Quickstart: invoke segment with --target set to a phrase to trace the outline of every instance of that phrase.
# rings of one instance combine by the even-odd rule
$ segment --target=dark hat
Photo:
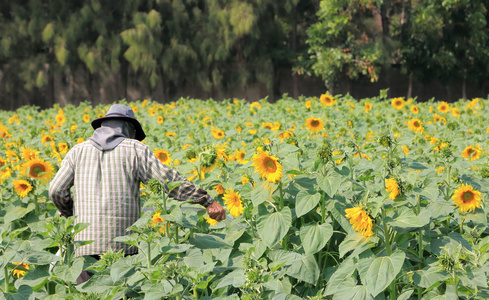
[[[92,127],[95,129],[99,128],[104,120],[111,119],[120,119],[128,122],[132,124],[136,130],[136,134],[135,138],[140,141],[144,140],[146,136],[140,124],[135,117],[133,110],[129,107],[125,105],[121,104],[113,104],[110,108],[106,115],[103,117],[95,119],[91,123]]]

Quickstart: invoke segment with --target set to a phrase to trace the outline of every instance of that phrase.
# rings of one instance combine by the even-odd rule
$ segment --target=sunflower
[[[19,160],[19,158],[16,153],[12,150],[7,150],[6,149],[5,154],[7,158],[7,159],[13,163],[18,162]]]
[[[66,120],[66,116],[65,118],[64,114],[57,114],[55,117],[55,121],[60,124],[64,123]]]
[[[246,151],[237,149],[234,151],[236,152],[235,156],[236,160],[237,161],[241,164],[245,164],[248,163],[248,160],[245,160]]]
[[[412,113],[417,114],[419,113],[419,109],[416,105],[412,105],[410,109]]]
[[[83,118],[83,122],[88,123],[90,122],[90,116],[88,114],[84,114],[82,120]]]
[[[389,198],[393,200],[399,195],[399,186],[395,179],[394,178],[390,178],[385,180],[386,191],[389,192]]]
[[[22,179],[16,179],[18,180],[14,180],[13,183],[14,189],[21,198],[26,197],[33,189],[33,187],[29,181]]]
[[[161,212],[155,212],[152,217],[152,219],[151,226],[156,227],[158,224],[163,223],[166,221],[160,216],[161,214]],[[162,224],[164,225],[158,230],[159,233],[164,234],[166,230],[167,225],[166,224]]]
[[[52,141],[53,141],[53,137],[50,135],[45,135],[41,138],[41,142],[42,144],[49,143]]]
[[[22,159],[26,161],[38,158],[38,155],[41,153],[35,149],[32,149],[27,146],[23,146],[21,150],[21,155]]]
[[[482,149],[479,145],[473,146],[471,145],[467,147],[462,151],[462,157],[465,158],[470,158],[470,161],[472,161],[480,158],[480,153],[481,155]]]
[[[374,234],[372,230],[373,225],[373,221],[363,209],[362,207],[355,207],[351,208],[345,209],[345,216],[350,222],[355,231],[359,232],[365,237],[369,237]]]
[[[64,142],[60,142],[62,143],[58,143],[58,147],[59,153],[64,154],[66,154],[68,151],[68,144]]]
[[[254,154],[252,158],[253,162],[254,163],[250,165],[255,167],[255,172],[259,172],[260,178],[265,179],[269,182],[274,183],[281,180],[283,173],[283,166],[278,162],[278,158],[272,155],[268,155],[268,151],[263,151],[261,147],[258,150],[259,154]]]
[[[281,142],[283,142],[283,140],[288,138],[294,136],[293,132],[292,132],[288,130],[283,131],[285,132],[280,133],[278,137],[280,138]]]
[[[172,137],[176,136],[176,133],[174,132],[167,132],[166,135],[168,137]]]
[[[310,101],[305,101],[305,105],[306,109],[310,109],[312,105],[312,102]]]
[[[397,97],[392,99],[391,104],[395,109],[400,110],[404,107],[405,103],[404,99],[400,97]]]
[[[169,166],[172,161],[169,154],[166,150],[162,149],[155,149],[153,153],[154,153],[157,158],[158,158],[160,162],[168,166]]]
[[[408,121],[408,128],[409,130],[413,130],[416,133],[420,133],[422,134],[424,130],[424,126],[423,128],[422,123],[419,119],[412,119]]]
[[[438,105],[437,110],[442,113],[446,113],[450,111],[450,107],[448,103],[444,101],[443,101]]]
[[[319,132],[323,130],[324,130],[324,123],[320,118],[310,117],[308,118],[307,118],[305,123],[306,127],[310,132],[315,133]]]
[[[76,142],[78,144],[82,143],[86,140],[83,138],[78,138]]]
[[[270,122],[263,122],[262,124],[262,128],[268,129],[272,130],[273,126],[274,125]]]
[[[406,156],[408,155],[410,150],[409,149],[406,145],[403,145],[402,148],[403,151]]]
[[[371,111],[373,107],[371,103],[369,102],[365,102],[364,107],[364,109],[365,113],[369,113],[370,109]]]
[[[224,194],[225,191],[223,186],[221,185],[223,184],[219,184],[213,187],[218,195],[223,194]]]
[[[459,207],[459,211],[463,213],[469,211],[473,211],[481,206],[481,192],[473,189],[471,185],[466,184],[462,184],[459,188],[455,190],[453,197],[452,195],[453,202]]]
[[[255,112],[256,112],[262,108],[260,103],[255,101],[256,102],[252,102],[250,105],[250,111]]]
[[[218,221],[209,217],[206,217],[204,218],[209,225],[210,223],[210,226],[215,226],[218,222]]]
[[[455,107],[451,109],[451,112],[452,116],[457,117],[461,116],[460,115],[460,110],[457,108]]]
[[[24,276],[26,273],[26,271],[24,270],[17,269],[15,268],[12,273],[13,273],[13,276],[17,276],[17,278],[20,278],[20,276]],[[17,265],[23,268],[24,269],[29,270],[29,266],[27,264],[23,263],[14,262],[11,264]]]
[[[53,174],[53,168],[50,162],[43,159],[38,158],[28,161],[22,165],[24,172],[24,174],[32,178],[36,179],[40,179],[47,180],[51,178]]]
[[[320,95],[320,101],[323,106],[332,106],[337,102],[332,96],[327,93]]]
[[[219,139],[223,138],[224,136],[225,138],[225,134],[224,131],[223,131],[219,129],[212,129],[211,132],[214,138]]]
[[[157,117],[157,122],[158,124],[162,124],[164,120],[164,118],[160,115],[158,116]]]
[[[233,217],[237,217],[243,214],[244,209],[243,208],[241,197],[238,191],[235,192],[232,188],[230,189],[225,191],[225,193],[223,197],[223,199],[227,208],[230,212],[230,213]]]

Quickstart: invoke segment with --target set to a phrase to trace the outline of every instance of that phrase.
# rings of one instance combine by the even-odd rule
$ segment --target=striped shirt
[[[181,201],[191,200],[206,207],[211,204],[213,200],[206,191],[187,181],[181,174],[161,163],[148,146],[134,139],[124,139],[115,149],[102,151],[97,149],[88,141],[82,143],[75,146],[67,153],[49,187],[49,195],[55,205],[63,216],[77,216],[75,223],[90,223],[90,226],[75,236],[75,241],[93,241],[93,243],[81,247],[75,251],[75,256],[104,254],[109,249],[116,251],[124,249],[125,254],[132,254],[138,251],[134,248],[122,243],[113,241],[115,237],[130,234],[125,230],[141,217],[140,190],[140,182],[146,184],[154,178],[162,182],[184,181],[184,183],[173,189],[168,196]],[[73,186],[73,197],[70,190]]]

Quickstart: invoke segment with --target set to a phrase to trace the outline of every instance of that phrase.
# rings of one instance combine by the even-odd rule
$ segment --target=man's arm
[[[68,153],[65,158],[62,162],[59,170],[53,179],[50,183],[49,190],[49,196],[53,202],[60,212],[62,216],[68,217],[73,215],[73,198],[72,200],[70,189],[73,185],[74,179],[74,169],[72,164],[70,160],[70,153]]]
[[[150,179],[155,178],[162,182],[166,181],[171,182],[178,181],[183,183],[174,189],[169,194],[168,196],[180,201],[184,201],[193,200],[192,203],[200,204],[206,208],[210,217],[219,220],[223,220],[225,217],[225,212],[221,205],[214,201],[210,195],[204,190],[192,183],[191,183],[177,171],[161,163],[149,148],[146,149],[142,158],[140,168],[140,175],[143,182],[147,183]],[[165,184],[165,189],[168,193],[168,188]]]

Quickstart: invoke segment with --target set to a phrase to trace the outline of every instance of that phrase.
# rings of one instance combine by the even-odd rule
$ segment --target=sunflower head
[[[26,197],[33,189],[34,188],[33,183],[27,180],[23,179],[17,179],[13,181],[13,183],[14,189],[21,198]]]
[[[397,97],[392,99],[391,104],[395,109],[400,110],[404,107],[405,103],[404,99],[400,97]]]
[[[259,176],[263,179],[265,179],[269,182],[274,183],[281,180],[283,173],[283,166],[278,162],[278,158],[272,155],[268,155],[268,151],[263,151],[262,148],[258,148],[258,154],[254,154],[252,158],[253,162],[251,166],[255,166],[255,172],[259,172]]]
[[[482,149],[481,147],[477,145],[478,146],[469,145],[471,146],[467,146],[462,152],[462,157],[465,158],[469,158],[471,162],[472,161],[480,158],[480,155],[482,151]]]
[[[25,175],[35,179],[47,180],[51,178],[54,170],[50,162],[43,159],[38,158],[28,161],[22,165],[23,171]]]
[[[321,131],[324,130],[324,121],[323,121],[319,118],[311,117],[307,119],[306,120],[305,125],[308,130],[313,133],[316,133]]]
[[[25,275],[27,271],[25,270],[30,270],[29,265],[25,264],[26,263],[13,262],[12,264],[16,265],[17,267],[13,270],[12,275],[17,277],[18,278]],[[21,268],[18,268],[19,266]]]
[[[241,197],[238,191],[234,191],[231,187],[231,189],[225,191],[223,198],[224,201],[227,208],[230,212],[230,213],[233,217],[237,217],[243,214],[244,210]]]
[[[345,209],[345,216],[349,221],[355,231],[360,232],[363,236],[368,237],[372,236],[374,234],[372,230],[373,224],[373,220],[362,207],[355,207],[351,208]]]
[[[465,213],[463,212],[473,211],[481,206],[481,192],[476,190],[470,185],[466,184],[462,184],[459,188],[455,190],[452,199],[454,199],[453,203],[455,203],[458,208],[460,212]]]
[[[169,154],[166,150],[162,149],[155,149],[154,153],[160,162],[168,166],[169,166],[172,161],[172,160]]]

